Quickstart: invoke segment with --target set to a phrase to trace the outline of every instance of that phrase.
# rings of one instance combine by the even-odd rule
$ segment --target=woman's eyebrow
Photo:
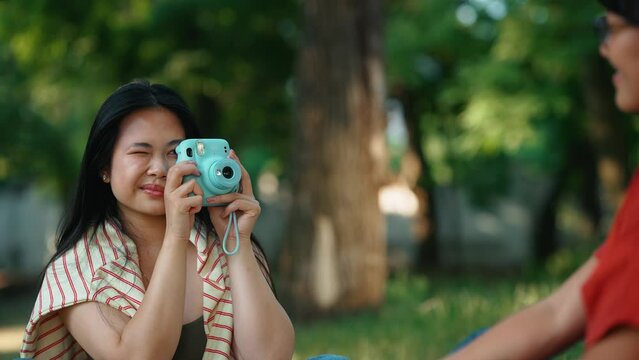
[[[132,144],[128,147],[130,148],[137,147],[150,148],[154,147],[149,143],[143,142],[137,142]],[[166,146],[176,146],[184,139],[175,139],[170,141],[169,141]]]
[[[182,141],[184,140],[182,139],[174,139],[167,143],[167,146],[176,146]]]
[[[148,143],[141,142],[137,142],[130,145],[129,148],[137,147],[152,148],[152,146]]]

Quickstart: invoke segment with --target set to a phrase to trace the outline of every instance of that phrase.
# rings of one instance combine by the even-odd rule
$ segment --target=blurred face
[[[615,100],[617,105],[622,111],[631,112],[639,112],[639,27],[633,24],[629,24],[624,18],[612,12],[608,12],[606,17],[610,31],[608,37],[600,46],[600,52],[610,63],[615,70],[613,77],[613,83],[616,90],[616,95]]]
[[[129,216],[142,215],[161,216],[165,214],[164,200],[163,196],[167,172],[170,166],[174,165],[176,161],[175,147],[185,136],[183,128],[177,117],[171,112],[163,108],[148,108],[133,112],[123,119],[120,126],[118,137],[115,144],[110,168],[108,172],[112,191],[118,203],[119,209],[124,220]]]

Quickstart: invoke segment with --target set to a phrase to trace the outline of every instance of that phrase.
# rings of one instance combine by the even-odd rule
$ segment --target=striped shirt
[[[45,276],[24,334],[23,343],[20,352],[21,357],[40,359],[88,359],[88,355],[71,335],[58,314],[58,310],[77,304],[89,301],[102,303],[133,317],[142,302],[145,291],[135,243],[114,224],[109,221],[88,231],[74,247],[52,262],[46,270]],[[203,359],[230,359],[233,329],[233,310],[227,262],[215,233],[206,234],[205,226],[196,225],[190,235],[190,240],[197,249],[197,271],[203,281],[203,312],[207,341]]]

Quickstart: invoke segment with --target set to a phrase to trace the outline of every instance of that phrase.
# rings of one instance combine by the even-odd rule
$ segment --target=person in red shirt
[[[639,174],[636,172],[605,243],[561,286],[545,299],[505,319],[456,352],[449,355],[446,360],[475,359],[544,359],[556,354],[580,339],[585,337],[585,351],[582,359],[639,359],[639,288],[633,283],[639,279]],[[616,92],[615,101],[618,108],[627,113],[639,113],[639,0],[598,0],[607,10],[606,15],[596,21],[601,37],[600,54],[609,61],[615,71],[612,79]]]

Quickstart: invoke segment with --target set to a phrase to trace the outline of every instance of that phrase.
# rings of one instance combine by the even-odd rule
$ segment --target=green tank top
[[[183,325],[177,348],[173,358],[175,360],[188,360],[195,359],[199,360],[202,359],[206,345],[206,335],[204,329],[204,321],[202,316],[200,318],[189,323]]]

